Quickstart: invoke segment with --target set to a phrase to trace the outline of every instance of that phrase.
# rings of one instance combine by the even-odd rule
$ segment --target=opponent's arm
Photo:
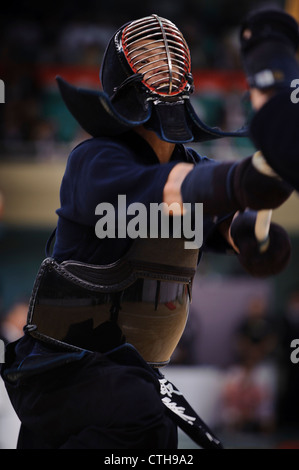
[[[299,192],[299,137],[298,133],[299,105],[292,97],[294,90],[294,83],[298,84],[299,70],[296,54],[299,44],[299,30],[298,25],[294,18],[282,11],[276,10],[264,10],[253,14],[246,18],[241,28],[240,36],[241,54],[250,91],[252,107],[256,111],[250,124],[250,136],[256,147],[262,151],[264,157],[270,166]]]

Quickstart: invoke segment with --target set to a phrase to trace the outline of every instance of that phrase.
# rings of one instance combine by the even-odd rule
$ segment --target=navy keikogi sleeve
[[[152,203],[161,203],[163,199],[163,189],[171,170],[179,161],[175,161],[165,164],[156,163],[146,164],[136,161],[136,155],[129,148],[109,140],[93,139],[82,143],[71,152],[63,179],[60,192],[61,206],[57,211],[58,215],[79,224],[90,226],[95,226],[98,217],[95,213],[96,206],[103,202],[108,202],[117,207],[118,195],[126,195],[127,206],[134,202],[142,203],[147,207]]]

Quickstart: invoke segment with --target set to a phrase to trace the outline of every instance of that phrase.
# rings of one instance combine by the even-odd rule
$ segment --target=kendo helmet
[[[104,54],[100,71],[101,91],[88,90],[74,87],[59,77],[57,78],[62,96],[71,113],[86,131],[94,137],[119,135],[135,127],[143,125],[147,128],[155,131],[162,140],[177,143],[208,140],[221,137],[246,135],[246,129],[230,132],[224,132],[217,128],[211,128],[200,120],[190,102],[190,96],[193,91],[193,79],[191,71],[191,59],[188,45],[180,30],[170,21],[154,14],[130,22],[120,28],[112,37]]]
[[[172,22],[156,15],[152,15],[132,22],[123,27],[114,35],[107,48],[101,68],[100,75],[103,88],[110,96],[117,92],[133,80],[141,83],[147,100],[161,99],[167,101],[177,100],[185,92],[188,96],[193,82],[191,71],[191,60],[189,48],[182,34]],[[122,77],[118,66],[111,63],[114,55],[122,67]],[[115,72],[119,72],[118,77],[115,76]]]

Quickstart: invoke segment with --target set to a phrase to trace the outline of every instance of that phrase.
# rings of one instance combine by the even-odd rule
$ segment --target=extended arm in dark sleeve
[[[183,202],[202,202],[204,213],[217,215],[227,212],[231,212],[248,208],[256,210],[265,209],[273,209],[279,207],[289,197],[293,190],[288,184],[278,178],[274,175],[269,176],[256,168],[253,157],[249,157],[240,162],[223,163],[196,165],[193,170],[189,172],[183,181],[181,187],[181,191]]]

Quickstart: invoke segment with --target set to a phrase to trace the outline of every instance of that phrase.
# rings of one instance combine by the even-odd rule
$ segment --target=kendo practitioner
[[[190,53],[183,35],[172,22],[154,14],[123,25],[112,37],[105,52],[101,68],[101,92],[76,88],[58,76],[58,85],[68,109],[91,137],[75,147],[69,157],[61,186],[61,206],[58,210],[58,223],[52,252],[49,240],[47,255],[38,272],[30,301],[28,319],[22,338],[8,347],[2,374],[12,403],[21,421],[18,449],[176,449],[178,425],[202,448],[218,449],[224,446],[161,371],[162,366],[168,363],[186,325],[194,275],[203,251],[210,249],[223,252],[232,250],[252,275],[266,276],[280,272],[286,265],[290,256],[289,237],[283,228],[271,222],[266,246],[261,246],[255,235],[257,211],[274,209],[284,203],[294,188],[270,171],[266,163],[260,167],[254,156],[238,161],[220,163],[201,156],[184,143],[246,135],[243,130],[228,132],[206,126],[195,113],[190,100],[193,89]],[[99,217],[94,209],[102,202],[111,203],[115,209],[115,220],[122,216],[118,203],[118,195],[126,195],[126,207],[137,202],[149,209],[151,203],[178,203],[183,213],[185,203],[203,203],[203,246],[186,249],[183,237],[114,237],[99,238],[94,231]]]

